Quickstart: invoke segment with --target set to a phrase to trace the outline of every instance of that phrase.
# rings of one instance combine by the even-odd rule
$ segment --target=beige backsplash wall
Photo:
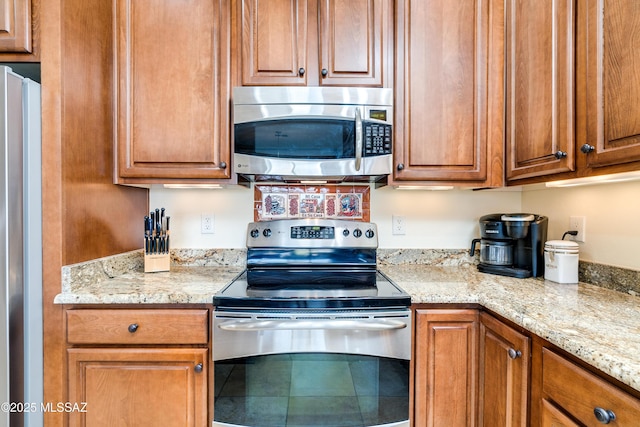
[[[549,239],[559,239],[568,226],[569,215],[586,215],[586,243],[580,245],[581,259],[589,261],[640,270],[640,220],[640,182],[559,189],[548,189],[537,186],[520,191],[512,190],[473,191],[469,190],[435,191],[401,191],[386,187],[371,191],[371,221],[378,225],[381,248],[465,249],[469,247],[471,240],[479,235],[477,222],[479,217],[487,213],[502,212],[532,212],[549,216]],[[246,224],[253,220],[253,189],[231,188],[220,190],[168,189],[155,185],[150,190],[150,207],[165,207],[171,218],[171,238],[173,248],[241,248],[245,246]],[[406,220],[406,234],[398,236],[391,234],[391,215],[403,215]],[[201,213],[214,213],[214,234],[200,234]]]
[[[548,238],[559,239],[568,228],[570,215],[586,216],[586,243],[580,243],[580,259],[593,262],[640,270],[640,182],[615,183],[567,188],[549,188],[525,190],[522,194],[522,210],[546,214],[550,218]]]

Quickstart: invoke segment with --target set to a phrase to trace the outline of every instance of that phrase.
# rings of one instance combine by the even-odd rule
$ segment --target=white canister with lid
[[[559,283],[578,283],[579,245],[575,242],[560,240],[554,240],[545,242],[544,253],[544,259],[545,263],[544,278]]]

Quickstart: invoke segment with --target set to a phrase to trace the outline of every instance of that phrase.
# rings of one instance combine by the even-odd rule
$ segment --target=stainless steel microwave
[[[323,87],[236,87],[233,91],[234,146],[233,163],[235,172],[252,180],[301,181],[306,180],[349,181],[379,181],[391,173],[392,163],[393,90],[386,88]]]

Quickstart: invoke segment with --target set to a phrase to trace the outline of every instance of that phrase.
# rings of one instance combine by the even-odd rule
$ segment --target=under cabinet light
[[[225,188],[222,185],[218,184],[164,184],[164,188],[177,189],[221,189]]]
[[[545,185],[552,188],[559,187],[570,187],[590,185],[610,183],[633,181],[640,180],[640,171],[631,171],[633,172],[619,173],[615,174],[594,176],[579,178],[562,180],[547,182]]]
[[[430,186],[410,185],[398,185],[393,187],[396,189],[401,190],[416,190],[437,191],[451,190],[455,187],[453,186]]]

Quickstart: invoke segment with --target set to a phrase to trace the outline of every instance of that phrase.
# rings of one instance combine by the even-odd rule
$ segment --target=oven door
[[[253,427],[333,426],[356,427],[384,426],[409,427],[409,373],[411,318],[410,311],[402,309],[392,311],[283,313],[216,311],[214,317],[213,346],[215,389],[214,427],[242,426]]]

